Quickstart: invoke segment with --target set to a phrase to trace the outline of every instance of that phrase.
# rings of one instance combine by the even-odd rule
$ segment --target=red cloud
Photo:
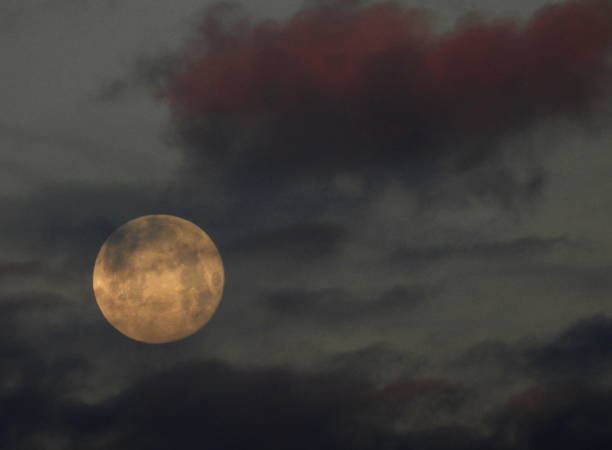
[[[367,112],[366,104],[376,113],[378,109],[400,110],[407,108],[424,114],[429,120],[444,122],[454,126],[501,122],[521,114],[543,113],[582,108],[602,91],[610,68],[608,62],[612,40],[612,5],[606,1],[596,0],[564,3],[542,9],[525,26],[511,21],[489,23],[478,19],[464,23],[446,34],[432,33],[427,15],[423,11],[405,8],[389,2],[358,9],[314,9],[301,12],[285,23],[266,22],[238,27],[230,35],[218,32],[209,36],[206,50],[194,53],[185,68],[176,75],[170,89],[172,103],[179,110],[195,114],[223,111],[245,114],[267,111],[290,112],[304,102],[327,101],[332,109],[338,101],[361,106]]]
[[[611,80],[612,3],[604,0],[581,0],[558,4],[541,9],[525,23],[468,18],[446,33],[433,32],[427,12],[387,2],[364,6],[322,7],[304,10],[285,22],[240,20],[227,27],[217,8],[211,10],[202,29],[202,42],[191,47],[180,69],[169,79],[166,94],[192,147],[209,154],[224,155],[230,147],[242,153],[231,159],[244,168],[259,173],[276,170],[277,174],[303,173],[320,174],[377,166],[398,167],[409,161],[432,161],[454,154],[458,161],[472,161],[496,152],[498,140],[511,132],[529,127],[543,118],[587,114],[606,92]],[[205,138],[201,126],[210,117],[223,120],[223,126]],[[249,136],[249,140],[233,146],[226,143],[240,136]]]

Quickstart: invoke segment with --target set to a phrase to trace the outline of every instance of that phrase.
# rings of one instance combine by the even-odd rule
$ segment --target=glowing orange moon
[[[196,332],[210,320],[217,308],[222,296],[225,278],[223,263],[215,245],[209,236],[198,226],[188,221],[174,216],[162,215],[151,215],[138,218],[126,223],[113,232],[102,246],[97,256],[93,273],[93,287],[97,303],[102,313],[111,325],[125,335],[135,340],[147,343],[165,343],[182,339]]]

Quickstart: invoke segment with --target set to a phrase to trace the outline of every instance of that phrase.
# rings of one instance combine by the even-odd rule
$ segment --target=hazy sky
[[[609,89],[612,40],[612,4],[605,0],[567,2],[467,0],[383,2],[259,0],[229,8],[204,1],[110,0],[3,0],[0,6],[1,99],[0,112],[0,294],[0,448],[15,449],[421,449],[603,449],[612,446],[612,301],[612,127]],[[126,339],[100,315],[90,286],[96,251],[113,230],[132,218],[155,213],[179,215],[198,224],[214,238],[226,265],[226,289],[219,311],[205,328],[185,341],[152,347]]]

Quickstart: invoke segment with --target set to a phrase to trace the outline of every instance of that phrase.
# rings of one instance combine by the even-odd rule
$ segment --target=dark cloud
[[[612,286],[612,280],[609,275],[612,271],[612,267],[609,263],[584,265],[577,261],[577,263],[539,263],[530,264],[528,270],[530,274],[539,280],[546,283],[551,283],[561,286],[568,290],[574,290],[583,298],[590,298],[601,297],[607,299],[608,295]]]
[[[587,377],[595,379],[608,373],[612,367],[612,349],[610,345],[612,338],[612,319],[603,315],[580,320],[549,343],[528,353],[535,368],[547,375],[555,377]]]
[[[94,299],[89,296],[89,290],[78,291],[70,297],[53,290],[32,289],[13,292],[0,291],[0,338],[4,343],[22,347],[23,358],[36,357],[46,362],[69,357],[79,358],[93,363],[97,360],[91,357],[90,350],[95,349],[96,354],[101,355],[106,346],[96,344],[99,339],[106,339],[109,344],[117,339],[110,331],[110,327],[101,318]],[[17,353],[16,358],[22,358]],[[9,365],[4,368],[9,371]],[[119,351],[115,345],[115,352]]]
[[[197,362],[143,378],[130,386],[118,395],[101,403],[90,405],[66,397],[63,389],[46,387],[55,380],[55,375],[47,374],[35,383],[28,383],[25,388],[17,386],[2,394],[3,407],[2,426],[6,432],[4,442],[15,446],[30,442],[32,435],[48,433],[55,435],[80,448],[101,448],[103,443],[118,449],[159,449],[191,447],[205,445],[209,448],[268,448],[272,449],[319,448],[349,448],[354,436],[351,428],[360,422],[359,415],[367,405],[368,386],[345,376],[300,375],[283,369],[239,369],[220,362]],[[57,373],[70,374],[76,371],[75,366],[65,365]]]
[[[465,384],[452,379],[402,375],[382,383],[372,364],[384,371],[396,364],[403,365],[414,363],[409,357],[378,346],[340,355],[312,370],[295,370],[277,367],[240,367],[219,361],[197,359],[141,376],[95,401],[81,399],[89,378],[94,376],[91,365],[84,359],[72,357],[44,357],[42,349],[3,340],[0,346],[2,365],[0,373],[0,424],[4,445],[17,449],[51,444],[56,438],[68,448],[160,449],[194,447],[249,449],[361,449],[398,448],[517,450],[530,449],[605,449],[612,442],[609,409],[612,405],[612,396],[608,388],[593,382],[588,376],[579,378],[570,375],[553,380],[547,375],[536,375],[533,386],[506,396],[500,407],[481,407],[477,383]],[[585,335],[594,336],[610,319],[601,317],[580,322],[563,333],[553,342],[583,342]],[[465,410],[478,408],[477,420],[466,421]],[[527,354],[536,349],[546,350],[548,345],[530,344]],[[596,357],[604,361],[609,355],[599,352]],[[497,352],[490,345],[488,354]]]
[[[390,348],[388,344],[382,343],[376,343],[366,347],[344,352],[335,353],[324,358],[319,364],[323,372],[342,373],[358,373],[365,379],[378,386],[387,384],[397,379],[418,376],[419,372],[427,363],[427,359],[425,355],[409,353],[404,351]]]
[[[135,385],[115,401],[116,410],[121,414],[116,418],[119,425],[127,419],[131,427],[124,427],[118,440],[122,447],[178,448],[204,443],[211,448],[313,448],[333,448],[349,437],[345,432],[365,405],[362,397],[368,388],[349,378],[298,375],[281,369],[241,370],[219,363],[204,363],[180,368],[147,379]]]
[[[277,291],[265,295],[262,301],[265,308],[277,315],[281,316],[286,319],[290,318],[318,323],[350,324],[359,321],[372,321],[382,317],[393,318],[411,312],[418,306],[430,299],[438,292],[434,288],[422,286],[396,286],[370,298],[366,298],[349,290],[337,288],[313,290],[293,289]]]
[[[487,241],[479,240],[472,243],[462,243],[421,247],[405,246],[393,251],[389,258],[391,263],[420,268],[436,263],[459,259],[476,260],[484,263],[495,264],[511,261],[531,261],[534,257],[542,255],[568,243],[567,239],[561,237],[555,238],[526,237],[503,241]]]
[[[501,139],[519,130],[528,129],[545,118],[583,116],[592,110],[610,81],[608,56],[612,43],[612,7],[604,0],[571,1],[542,8],[525,24],[509,20],[488,21],[473,16],[459,23],[455,29],[439,34],[433,31],[426,11],[388,2],[360,6],[354,2],[341,2],[306,9],[284,22],[253,20],[228,7],[212,7],[200,28],[200,35],[167,83],[166,92],[196,174],[206,167],[229,166],[233,182],[262,186],[293,185],[304,179],[328,179],[343,173],[360,173],[374,183],[394,174],[408,184],[416,185],[443,171],[462,171],[478,166],[498,154]],[[543,183],[541,173],[526,181],[517,180],[509,169],[504,177],[488,177],[489,182],[476,184],[473,189],[487,195],[509,196],[514,189],[531,192]]]
[[[23,262],[0,262],[0,279],[10,278],[17,277],[27,277],[40,275],[43,271],[43,267],[42,263],[35,261],[25,261]]]
[[[385,386],[376,393],[376,395],[394,397],[412,397],[434,393],[447,392],[455,391],[457,387],[445,380],[437,379],[413,379],[397,381]]]
[[[516,377],[518,378],[528,370],[529,364],[529,360],[521,346],[502,341],[487,340],[469,348],[467,351],[450,364],[457,367],[477,367],[482,370],[499,372],[509,378]]]
[[[205,446],[209,448],[262,449],[379,449],[382,442],[387,442],[397,449],[402,441],[411,440],[422,445],[429,441],[419,435],[393,430],[390,424],[407,405],[397,404],[397,397],[389,398],[361,379],[359,373],[341,372],[300,373],[280,368],[240,368],[216,361],[196,361],[140,378],[116,394],[97,402],[83,402],[73,395],[78,390],[74,382],[91,375],[87,367],[77,360],[65,360],[45,364],[32,357],[27,365],[23,353],[19,364],[11,360],[16,370],[11,375],[13,381],[1,389],[3,442],[13,448],[25,448],[38,442],[49,445],[55,437],[70,447],[93,449],[111,447],[117,449],[160,449]],[[429,431],[439,440],[443,431]],[[33,377],[37,370],[44,370],[42,376]]]
[[[272,259],[285,262],[296,261],[310,262],[333,255],[339,250],[348,237],[348,232],[344,227],[330,223],[316,222],[305,222],[286,225],[275,228],[261,229],[228,243],[225,248],[228,259],[242,260],[245,258],[259,260],[263,259],[267,260]]]
[[[399,448],[405,449],[418,448],[424,448],[434,450],[498,450],[511,448],[504,445],[503,443],[488,436],[484,436],[477,431],[466,426],[456,425],[437,427],[436,429],[416,433],[412,433],[401,437]]]
[[[26,314],[31,314],[33,310],[50,310],[67,306],[70,302],[64,297],[56,293],[43,291],[35,292],[20,291],[16,293],[4,293],[0,294],[0,310],[5,314],[11,314],[15,313]],[[14,320],[15,316],[10,319]]]
[[[70,398],[80,390],[83,381],[89,374],[89,364],[83,359],[68,357],[47,361],[36,351],[29,347],[3,339],[0,348],[0,399],[2,406],[0,410],[0,431],[2,448],[26,448],[30,446],[47,446],[51,442],[50,438],[64,435],[67,426],[63,421],[63,416],[70,408],[73,402]]]
[[[612,443],[612,416],[608,413],[612,403],[612,393],[609,389],[577,383],[571,383],[531,389],[513,398],[509,406],[498,418],[496,440],[510,443],[509,449],[535,449],[548,450],[585,448],[595,450],[608,448]]]
[[[554,385],[566,381],[597,384],[612,372],[612,352],[609,343],[612,338],[612,319],[605,315],[599,314],[578,320],[559,333],[546,340],[531,336],[514,343],[497,340],[487,340],[471,347],[451,363],[452,367],[479,367],[484,370],[499,370],[519,380],[525,376]]]

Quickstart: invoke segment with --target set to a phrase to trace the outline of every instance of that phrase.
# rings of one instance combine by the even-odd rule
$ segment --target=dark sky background
[[[0,4],[0,406],[0,449],[166,449],[549,450],[612,449],[612,101],[612,3],[606,0],[559,1],[453,0],[386,2],[263,0],[221,5],[201,0],[3,0]],[[97,250],[114,229],[134,217],[158,213],[179,215],[198,224],[214,238],[226,265],[226,290],[218,312],[204,329],[185,340],[165,345],[145,345],[125,338],[108,324],[97,309],[90,283]]]

